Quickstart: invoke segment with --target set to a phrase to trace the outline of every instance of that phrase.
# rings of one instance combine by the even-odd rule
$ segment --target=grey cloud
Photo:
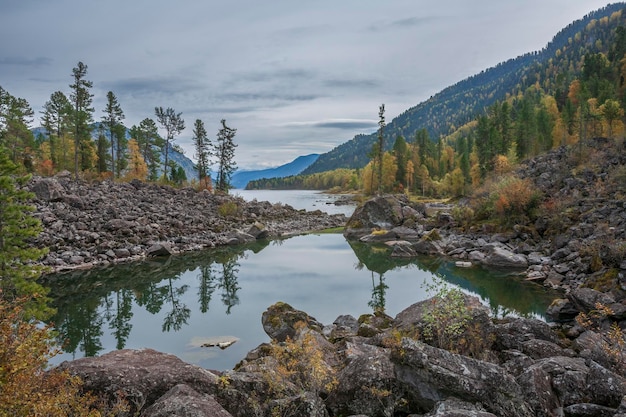
[[[343,119],[332,119],[330,120],[325,120],[306,122],[295,122],[286,124],[287,127],[295,127],[299,128],[303,127],[337,129],[350,130],[361,130],[373,128],[377,127],[377,122],[372,120]]]
[[[341,79],[338,78],[334,79],[330,79],[323,82],[324,85],[331,88],[354,88],[358,89],[367,88],[375,88],[381,86],[382,84],[379,80],[371,79]]]
[[[422,26],[437,20],[439,18],[431,16],[427,16],[421,17],[414,16],[406,18],[389,21],[380,21],[370,26],[369,26],[368,30],[376,32],[381,31],[415,27]]]
[[[48,57],[40,57],[32,58],[18,57],[12,56],[14,57],[0,57],[0,65],[22,66],[37,67],[49,66],[53,64],[53,59]]]
[[[263,92],[257,92],[255,93],[230,93],[217,95],[217,99],[222,99],[226,101],[282,101],[286,102],[305,101],[310,101],[320,97],[319,95],[309,94],[293,94],[270,92],[265,93]]]

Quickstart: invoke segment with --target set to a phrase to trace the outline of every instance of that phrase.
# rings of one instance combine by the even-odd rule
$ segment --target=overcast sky
[[[376,131],[379,105],[385,103],[387,121],[446,87],[508,59],[543,48],[559,30],[588,13],[609,4],[601,0],[336,0],[330,1],[260,0],[0,0],[0,85],[15,96],[27,99],[37,114],[36,126],[43,106],[53,92],[60,90],[69,95],[72,69],[80,60],[88,66],[87,79],[93,82],[95,120],[101,120],[107,91],[114,91],[125,114],[128,127],[154,115],[154,106],[171,107],[183,114],[187,128],[176,140],[193,160],[192,129],[195,119],[201,119],[213,140],[223,118],[237,131],[236,160],[240,168],[267,168],[288,162],[300,155],[325,152],[359,134]]]

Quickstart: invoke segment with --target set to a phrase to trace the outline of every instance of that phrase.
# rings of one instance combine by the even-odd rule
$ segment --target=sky
[[[80,60],[89,67],[86,79],[93,82],[94,120],[101,120],[108,90],[114,92],[125,114],[124,124],[129,128],[147,118],[155,119],[154,108],[158,106],[181,112],[187,128],[174,140],[194,160],[193,125],[198,118],[203,121],[210,139],[214,140],[223,120],[237,131],[235,160],[242,169],[260,169],[282,165],[301,155],[326,152],[360,134],[376,132],[379,106],[384,103],[387,121],[453,84],[508,59],[543,48],[561,28],[610,3],[596,0],[320,0],[316,1],[260,0],[0,0],[0,85],[12,95],[27,99],[37,116],[32,127],[39,126],[40,113],[53,92],[62,91],[69,96],[73,69]]]

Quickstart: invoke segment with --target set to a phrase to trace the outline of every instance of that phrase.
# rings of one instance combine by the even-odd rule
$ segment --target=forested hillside
[[[561,96],[567,93],[569,82],[580,74],[584,54],[604,53],[608,55],[617,27],[624,24],[623,16],[614,14],[626,7],[626,3],[615,3],[592,13],[564,28],[540,51],[529,53],[507,61],[451,86],[393,119],[384,130],[385,150],[389,150],[398,136],[403,136],[408,143],[414,141],[417,132],[424,129],[433,141],[437,141],[440,137],[451,134],[459,127],[464,125],[486,111],[488,107],[499,101],[519,94],[538,81],[546,94]],[[319,159],[302,173],[308,174],[341,168],[362,168],[371,160],[368,156],[376,139],[376,132],[369,135],[358,135],[318,158]]]

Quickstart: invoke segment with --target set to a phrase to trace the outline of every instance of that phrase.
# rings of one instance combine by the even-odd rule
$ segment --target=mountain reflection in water
[[[540,317],[556,294],[536,285],[508,276],[504,273],[477,268],[456,268],[453,262],[431,257],[412,259],[392,259],[388,248],[346,241],[341,234],[315,234],[274,241],[259,241],[247,246],[220,248],[186,255],[45,277],[58,314],[52,319],[65,351],[55,361],[102,354],[115,349],[147,347],[174,354],[189,362],[213,369],[230,369],[252,349],[268,340],[260,323],[261,314],[270,305],[278,301],[286,302],[328,324],[341,314],[359,315],[380,308],[393,316],[410,305],[427,297],[424,285],[437,276],[478,296],[499,317],[511,314]],[[201,337],[227,336],[237,337],[238,342],[225,350],[197,347],[191,341]]]

